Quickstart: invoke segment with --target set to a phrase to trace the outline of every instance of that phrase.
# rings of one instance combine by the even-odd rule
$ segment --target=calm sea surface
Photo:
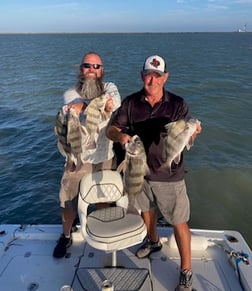
[[[57,151],[56,140],[53,131],[55,115],[62,103],[62,95],[65,90],[75,84],[77,67],[81,60],[83,54],[91,50],[99,52],[103,58],[105,67],[105,79],[116,83],[120,91],[122,98],[141,88],[140,71],[145,57],[154,54],[159,54],[167,58],[170,75],[166,88],[186,99],[194,116],[202,122],[203,131],[196,141],[194,146],[186,155],[186,167],[188,172],[186,178],[191,204],[191,217],[190,224],[191,228],[224,229],[239,230],[252,248],[252,117],[252,33],[171,33],[169,34],[80,34],[0,35],[0,196],[0,223],[60,223],[60,215],[58,199],[59,184],[63,169],[64,160]]]

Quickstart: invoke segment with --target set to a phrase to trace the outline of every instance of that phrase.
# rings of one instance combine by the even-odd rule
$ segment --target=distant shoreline
[[[242,33],[239,31],[232,31],[214,32],[216,31],[208,32],[209,31],[203,32],[204,31],[200,32],[0,32],[0,35],[49,35],[49,34],[53,35],[72,34],[118,34],[204,34],[209,33],[209,34],[213,33],[217,34],[226,33],[231,33],[244,34],[251,33],[250,31],[242,32]]]

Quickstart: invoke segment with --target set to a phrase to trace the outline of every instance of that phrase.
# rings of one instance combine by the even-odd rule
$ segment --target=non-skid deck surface
[[[139,269],[117,268],[82,268],[77,271],[77,277],[80,283],[84,290],[88,290],[99,291],[102,289],[102,286],[107,287],[113,286],[114,290],[123,291],[128,290],[132,291],[136,291],[140,290],[150,272],[146,269]]]
[[[81,291],[86,290],[90,291],[101,290],[104,281],[109,280],[114,287],[114,291],[130,290],[149,291],[174,291],[179,279],[179,268],[180,262],[178,251],[170,246],[166,238],[172,230],[162,229],[159,233],[163,243],[162,250],[151,255],[150,259],[137,259],[135,253],[139,245],[117,252],[117,259],[118,268],[111,268],[111,255],[99,250],[94,249],[83,241],[80,231],[73,234],[73,244],[68,250],[66,257],[59,259],[52,258],[52,253],[61,232],[61,226],[34,226],[20,229],[19,226],[9,226],[0,229],[0,291],[59,291],[63,285],[71,285],[74,291]],[[230,260],[224,249],[213,244],[205,249],[192,251],[192,262],[194,274],[193,287],[198,291],[238,291],[243,290],[239,282],[237,268],[234,260]],[[252,268],[241,261],[239,265],[241,276],[245,277],[244,290],[252,290]],[[226,244],[226,248],[239,251],[243,250],[249,254],[249,260],[252,260],[251,252],[240,236],[237,243]],[[203,234],[221,241],[225,235],[212,232]]]

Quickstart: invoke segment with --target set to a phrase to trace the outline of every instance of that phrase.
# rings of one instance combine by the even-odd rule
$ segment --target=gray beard
[[[78,86],[77,84],[78,90],[78,92],[83,99],[92,99],[102,95],[103,93],[104,95],[104,88],[102,80],[102,78],[93,79],[83,78],[83,80],[79,81]]]

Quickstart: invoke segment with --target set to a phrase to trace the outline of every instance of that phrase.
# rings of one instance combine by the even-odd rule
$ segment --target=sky
[[[231,32],[243,27],[247,23],[247,30],[252,32],[252,0],[139,0],[63,0],[0,0],[0,33],[84,33],[99,32],[97,33],[110,32]]]

